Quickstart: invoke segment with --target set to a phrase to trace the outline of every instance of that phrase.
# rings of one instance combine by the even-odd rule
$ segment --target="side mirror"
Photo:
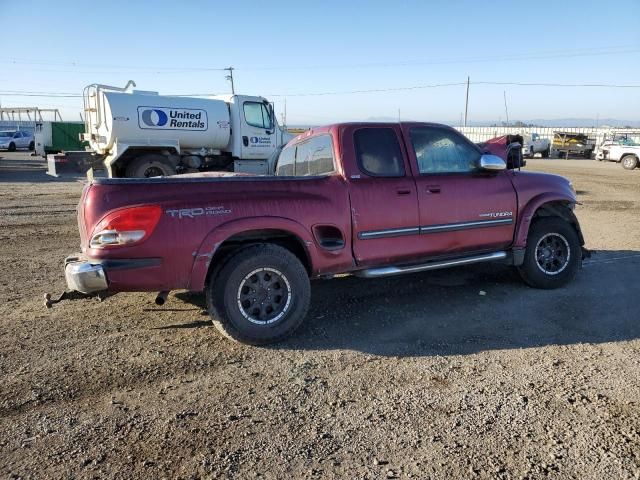
[[[483,154],[480,158],[480,169],[487,171],[500,171],[506,169],[506,164],[504,160],[498,156],[490,154]]]

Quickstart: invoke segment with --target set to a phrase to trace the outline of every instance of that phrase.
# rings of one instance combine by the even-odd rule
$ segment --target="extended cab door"
[[[342,132],[343,144],[343,160],[346,176],[349,182],[352,220],[352,232],[353,252],[358,265],[364,266],[397,263],[420,255],[420,244],[417,191],[401,140],[399,126],[381,126],[349,126]]]
[[[517,209],[516,193],[510,178],[511,173],[507,171],[485,172],[479,170],[480,149],[457,131],[448,127],[407,124],[403,127],[412,168],[415,174],[419,207],[420,229],[425,254],[432,256],[453,253],[498,250],[508,247],[513,241]]]
[[[276,123],[270,106],[266,101],[262,101],[257,97],[254,99],[242,99],[240,107],[241,137],[242,141],[241,154],[241,159],[268,159],[273,152],[276,146]]]

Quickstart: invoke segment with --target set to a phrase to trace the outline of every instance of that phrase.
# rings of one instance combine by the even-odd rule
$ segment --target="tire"
[[[586,159],[591,159],[592,151],[590,150],[583,152],[583,157]]]
[[[636,156],[632,155],[626,155],[621,158],[621,164],[625,170],[631,170],[635,169],[638,165],[638,159]]]
[[[244,248],[234,253],[210,279],[206,287],[207,305],[214,325],[220,333],[235,341],[253,345],[260,345],[278,342],[291,334],[300,326],[308,311],[310,300],[310,284],[306,269],[295,255],[285,248],[271,244],[256,244]],[[281,295],[273,295],[274,289]]]
[[[126,166],[125,173],[125,177],[130,178],[147,178],[161,176],[170,176],[176,174],[176,170],[165,157],[159,154],[148,154],[133,160]]]
[[[549,158],[550,154],[550,149],[548,146],[548,148],[543,151],[542,150],[541,156],[542,154],[542,158]]]
[[[31,151],[33,151],[35,148],[35,143],[32,141],[31,141],[28,146],[28,150]]]
[[[576,230],[569,222],[557,217],[537,218],[530,226],[525,253],[524,263],[517,268],[522,279],[531,287],[543,289],[554,289],[564,286],[574,278],[582,262],[582,251]]]
[[[16,150],[16,146],[14,142],[11,142],[8,147],[8,151],[11,152],[15,152]]]

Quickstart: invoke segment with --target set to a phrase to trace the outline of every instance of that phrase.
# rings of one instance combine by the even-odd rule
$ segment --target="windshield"
[[[13,135],[17,132],[13,131],[0,131],[0,137],[13,137]]]

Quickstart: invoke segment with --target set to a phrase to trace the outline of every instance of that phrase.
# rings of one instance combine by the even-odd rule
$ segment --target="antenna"
[[[507,105],[506,92],[507,91],[503,91],[504,100],[506,119],[506,123],[508,127],[509,125],[509,121]]]
[[[469,91],[470,79],[469,75],[467,79],[466,94],[465,110],[464,117],[464,127],[468,126],[467,125],[468,106],[469,98]]]
[[[228,74],[225,78],[230,81],[231,84],[232,94],[236,95],[235,94],[234,82],[233,73],[234,67],[230,67],[232,66],[222,69],[224,70],[229,71],[229,76]]]

